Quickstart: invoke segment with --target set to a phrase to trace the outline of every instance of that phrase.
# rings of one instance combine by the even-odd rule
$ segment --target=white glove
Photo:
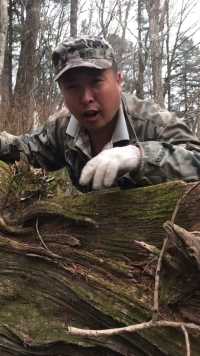
[[[112,186],[115,180],[119,175],[124,174],[137,169],[140,163],[141,158],[141,154],[139,148],[133,145],[127,145],[129,146],[118,147],[107,149],[101,152],[96,156],[89,161],[84,167],[81,174],[80,181],[80,185],[87,185],[90,181],[94,182],[92,184],[93,189],[100,189],[104,187],[108,187]]]

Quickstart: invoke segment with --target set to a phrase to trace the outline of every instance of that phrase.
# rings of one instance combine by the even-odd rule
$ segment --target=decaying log
[[[200,228],[200,186],[195,183],[172,182],[155,186],[123,191],[109,190],[81,195],[66,196],[61,192],[53,197],[33,200],[20,200],[16,182],[13,178],[13,174],[6,165],[0,166],[1,180],[0,192],[1,200],[0,233],[0,355],[64,356],[69,355],[138,355],[164,355],[186,355],[186,341],[188,332],[192,356],[200,355],[200,331],[184,328],[184,324],[193,323],[200,327],[200,274],[199,270],[200,262],[199,234]],[[159,283],[159,304],[158,321],[163,320],[183,323],[183,329],[159,326],[131,333],[99,337],[72,336],[68,332],[69,326],[85,329],[111,329],[150,321],[152,319],[155,287],[155,274],[161,247],[167,232],[170,239],[163,257]],[[172,216],[180,196],[185,196],[180,202],[174,222]]]

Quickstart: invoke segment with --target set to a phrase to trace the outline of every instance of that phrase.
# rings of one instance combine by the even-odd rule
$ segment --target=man
[[[133,95],[122,94],[122,76],[117,67],[112,47],[104,39],[92,38],[78,38],[66,40],[55,49],[52,57],[56,75],[55,79],[58,83],[64,97],[64,101],[69,113],[58,117],[53,121],[49,121],[40,129],[32,133],[17,137],[4,132],[0,135],[1,147],[0,159],[11,162],[21,158],[25,155],[33,166],[54,170],[66,166],[69,172],[73,184],[83,192],[117,185],[123,188],[127,188],[164,182],[173,179],[183,179],[187,181],[198,180],[200,175],[200,142],[190,131],[183,119],[179,119],[173,114],[159,108],[156,104],[140,100]]]

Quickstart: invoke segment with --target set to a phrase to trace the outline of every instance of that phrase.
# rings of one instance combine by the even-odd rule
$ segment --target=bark
[[[21,48],[15,88],[14,93],[14,98],[15,114],[19,121],[19,129],[21,133],[31,127],[31,116],[33,112],[34,104],[34,85],[35,77],[37,69],[37,53],[36,49],[37,45],[37,40],[40,24],[40,16],[41,0],[34,1],[32,0],[28,0],[25,2],[26,12],[26,16],[22,31],[21,40]]]
[[[167,96],[168,110],[171,111],[171,72],[170,53],[170,31],[169,12],[169,2],[167,6],[166,21],[167,25],[166,42],[166,47],[167,65],[167,78],[165,79],[164,92],[164,98],[167,93]]]
[[[71,4],[70,17],[70,36],[75,37],[77,36],[77,27],[78,11],[78,0],[71,0]]]
[[[136,94],[139,98],[144,99],[144,74],[145,68],[143,52],[142,37],[142,10],[143,2],[140,0],[138,0],[138,12],[137,16],[138,22],[138,71],[138,78],[137,83]]]
[[[188,97],[188,80],[187,75],[188,77],[187,68],[187,63],[184,57],[183,70],[183,75],[182,73],[183,79],[183,89],[184,103],[184,107],[185,105],[184,110],[186,114],[188,110],[188,100],[189,102]]]
[[[151,0],[146,0],[146,5],[149,18],[149,28],[150,46],[151,56],[152,72],[153,88],[153,92],[154,100],[162,107],[164,107],[164,98],[162,78],[162,38],[161,33],[163,29],[164,25],[164,20],[166,12],[166,0],[161,10],[160,8],[160,0],[153,1]]]
[[[8,11],[8,24],[7,37],[5,53],[5,59],[2,74],[2,83],[3,89],[1,94],[2,98],[1,107],[2,118],[1,123],[1,130],[5,129],[9,130],[11,125],[10,124],[9,115],[13,102],[12,81],[13,81],[12,74],[13,48],[12,50],[13,42],[13,12],[12,8],[13,0],[9,0]]]
[[[4,57],[6,45],[6,41],[8,22],[8,14],[7,7],[8,9],[8,4],[7,0],[1,0],[0,3],[0,79],[1,81],[1,77],[4,63]]]
[[[155,271],[162,243],[167,231],[171,237],[171,241],[164,255],[160,278],[159,319],[189,322],[200,324],[199,281],[198,257],[199,245],[195,242],[195,249],[187,248],[194,239],[187,239],[191,229],[199,230],[199,185],[173,182],[155,186],[124,191],[115,190],[66,197],[62,192],[49,199],[32,202],[24,199],[19,201],[19,193],[20,179],[14,179],[6,164],[1,164],[1,174],[0,267],[0,355],[7,355],[93,355],[166,355],[181,356],[185,354],[184,334],[181,330],[167,327],[153,328],[135,333],[96,339],[70,336],[67,332],[67,325],[89,329],[103,329],[129,325],[150,320],[152,316]],[[192,355],[198,356],[200,348],[199,332],[189,330]],[[189,188],[190,191],[177,206],[177,201]],[[176,205],[177,211],[174,224],[171,217]],[[23,179],[23,191],[31,189]]]

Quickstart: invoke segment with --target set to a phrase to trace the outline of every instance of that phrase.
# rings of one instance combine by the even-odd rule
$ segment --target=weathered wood
[[[178,200],[192,185],[181,182],[173,182],[155,186],[123,191],[116,190],[66,197],[62,192],[53,197],[30,203],[29,200],[19,202],[19,193],[16,188],[16,181],[10,178],[12,173],[5,167],[7,175],[3,175],[5,183],[10,179],[10,183],[1,184],[0,192],[1,196],[0,247],[0,350],[1,356],[14,355],[123,355],[185,355],[184,335],[181,330],[166,328],[154,328],[132,334],[96,339],[85,339],[67,335],[67,325],[85,328],[100,329],[119,327],[150,320],[152,316],[154,283],[155,271],[162,242],[166,233],[163,224],[171,217]],[[175,237],[164,256],[160,284],[160,319],[200,323],[199,269],[178,244]],[[180,205],[175,221],[177,225],[189,231],[198,229],[200,213],[199,191],[200,187],[196,186],[185,198]],[[200,355],[200,339],[198,333],[189,331],[192,351],[192,355]],[[168,224],[168,229],[178,234],[176,226]]]

